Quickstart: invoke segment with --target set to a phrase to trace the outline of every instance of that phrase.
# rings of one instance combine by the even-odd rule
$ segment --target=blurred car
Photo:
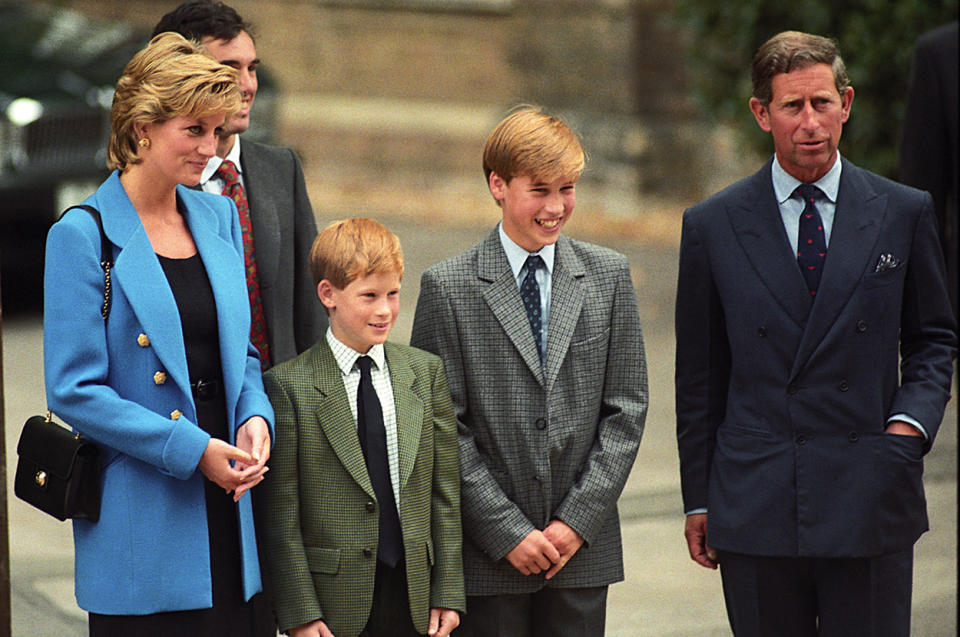
[[[109,115],[115,84],[128,60],[147,43],[150,34],[118,21],[92,18],[71,9],[38,3],[18,1],[0,3],[0,288],[4,301],[14,302],[26,298],[27,304],[38,306],[41,283],[43,241],[49,226],[67,206],[77,203],[93,192],[107,175],[106,150],[110,132]],[[255,123],[245,137],[267,141],[272,137],[276,101],[273,81],[261,69],[258,74],[260,85],[252,116]]]

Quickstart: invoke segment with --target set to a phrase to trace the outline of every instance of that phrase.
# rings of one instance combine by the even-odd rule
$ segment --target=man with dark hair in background
[[[229,5],[208,0],[189,0],[163,16],[154,29],[154,35],[169,30],[199,42],[220,62],[238,70],[243,101],[241,110],[229,119],[219,141],[216,156],[211,158],[201,177],[200,186],[205,191],[230,196],[237,205],[244,236],[248,288],[252,317],[251,339],[258,348],[263,370],[289,359],[309,348],[324,332],[327,322],[309,276],[309,251],[317,233],[316,224],[298,157],[292,150],[239,139],[249,126],[251,110],[258,87],[257,70],[259,63],[249,24]]]

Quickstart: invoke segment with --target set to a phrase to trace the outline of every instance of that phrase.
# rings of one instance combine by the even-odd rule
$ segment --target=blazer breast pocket
[[[571,342],[570,348],[592,348],[598,346],[609,338],[610,329],[608,325],[603,328],[591,331],[585,330],[579,330],[574,334],[574,338]]]
[[[869,273],[864,276],[862,282],[863,287],[867,289],[875,289],[888,286],[902,279],[901,271],[904,266],[902,265],[895,269]]]
[[[331,575],[336,574],[339,569],[341,549],[333,549],[307,546],[305,550],[308,568],[313,573],[321,573]]]
[[[587,338],[572,341],[569,347],[567,358],[568,365],[574,379],[596,379],[603,378],[607,363],[610,328],[608,326],[592,334],[583,335]]]

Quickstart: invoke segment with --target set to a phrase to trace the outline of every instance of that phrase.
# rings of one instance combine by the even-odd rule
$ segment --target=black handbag
[[[53,422],[49,410],[46,417],[38,415],[28,418],[21,433],[17,447],[18,460],[14,485],[15,496],[62,521],[71,518],[98,521],[100,513],[100,469],[99,448],[93,443]],[[93,207],[82,205],[76,207],[85,209],[94,217],[101,235],[101,266],[104,272],[104,302],[100,312],[105,322],[109,314],[111,295],[110,270],[112,266],[112,245],[106,237],[98,211]]]
[[[49,412],[47,416],[32,416],[25,422],[17,447],[18,458],[14,486],[15,496],[62,521],[68,518],[98,521],[100,512],[100,497],[99,484],[100,470],[99,447],[51,421]]]

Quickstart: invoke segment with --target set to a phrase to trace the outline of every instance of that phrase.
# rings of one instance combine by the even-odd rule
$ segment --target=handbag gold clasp
[[[38,486],[42,488],[46,486],[47,480],[47,472],[41,470],[36,473],[35,478],[35,482]]]

